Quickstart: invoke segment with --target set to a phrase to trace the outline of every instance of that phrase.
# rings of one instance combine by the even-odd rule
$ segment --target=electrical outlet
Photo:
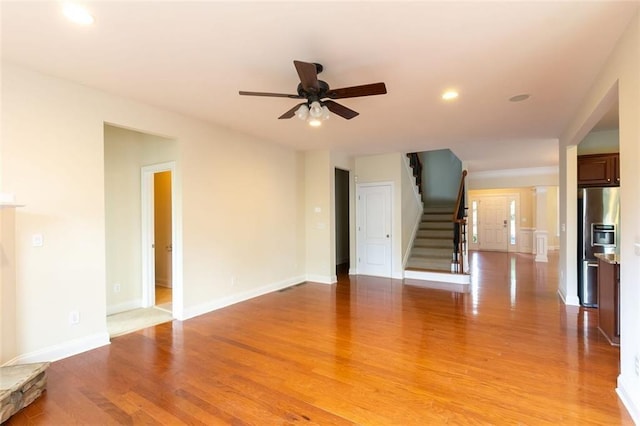
[[[75,325],[79,323],[80,322],[80,318],[79,311],[70,311],[69,314],[69,324],[71,325]]]
[[[233,276],[231,278],[231,286],[235,287],[236,285],[236,278],[237,277]]]
[[[636,355],[635,358],[635,372],[636,376],[640,376],[640,355]]]
[[[114,286],[114,291],[115,293],[119,293],[121,291],[121,287],[120,283],[115,283]]]

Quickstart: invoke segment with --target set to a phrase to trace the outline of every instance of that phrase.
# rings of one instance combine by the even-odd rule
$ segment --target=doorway
[[[334,181],[335,189],[335,253],[336,274],[340,279],[340,276],[348,275],[350,262],[349,214],[349,172],[335,167],[335,177]]]
[[[154,306],[172,313],[175,297],[174,274],[175,266],[174,237],[175,233],[174,196],[174,181],[175,163],[171,162],[149,166],[143,166],[142,171],[142,189],[141,193],[142,215],[142,283],[143,307],[150,307]]]
[[[171,171],[162,171],[154,173],[154,248],[155,266],[154,270],[155,274],[155,306],[161,309],[171,312],[172,296],[172,251],[173,247],[172,236],[171,186],[172,176]]]

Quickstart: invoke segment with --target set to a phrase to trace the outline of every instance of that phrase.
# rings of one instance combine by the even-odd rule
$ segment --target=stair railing
[[[465,179],[467,174],[467,170],[463,170],[461,177],[457,199],[452,218],[454,225],[454,239],[453,243],[454,247],[453,261],[455,267],[453,272],[464,274],[464,256],[466,245],[466,229],[467,225],[466,218],[465,191]]]
[[[419,153],[408,153],[406,154],[409,159],[409,164],[413,171],[413,175],[415,179],[416,185],[420,194],[422,194],[422,164],[418,154]]]

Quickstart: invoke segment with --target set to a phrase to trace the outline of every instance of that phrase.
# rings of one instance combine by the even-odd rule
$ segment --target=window
[[[516,202],[515,200],[511,200],[509,205],[510,215],[509,224],[511,225],[509,226],[510,232],[510,245],[515,245],[516,243]]]
[[[477,200],[473,200],[472,203],[472,243],[477,244],[478,242],[478,204]]]

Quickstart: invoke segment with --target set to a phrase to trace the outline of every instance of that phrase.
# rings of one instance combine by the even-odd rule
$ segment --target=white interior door
[[[498,196],[496,197],[487,197],[482,199],[479,205],[479,236],[478,240],[480,250],[508,251],[508,240],[509,230],[508,226],[509,222],[508,202],[507,197]]]
[[[391,244],[391,185],[359,186],[358,191],[357,209],[358,213],[357,236],[358,257],[357,262],[358,274],[391,277],[391,261],[392,257]]]

